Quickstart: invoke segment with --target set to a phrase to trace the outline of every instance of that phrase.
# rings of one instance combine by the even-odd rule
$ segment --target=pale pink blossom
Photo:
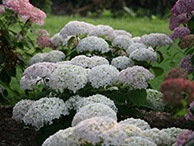
[[[36,34],[38,34],[42,36],[49,36],[49,34],[46,29],[42,29],[36,32]]]
[[[51,47],[52,49],[53,44],[52,46],[51,39],[48,37],[39,36],[38,38],[37,36],[36,42],[41,49],[45,48],[46,47]]]

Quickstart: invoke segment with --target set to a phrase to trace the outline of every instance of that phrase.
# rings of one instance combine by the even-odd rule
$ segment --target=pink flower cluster
[[[46,31],[48,30],[42,29],[36,32],[36,34],[39,34],[41,36],[49,36],[50,34]]]
[[[191,61],[192,55],[188,54],[190,55],[185,56],[178,65],[180,68],[183,68],[187,70],[189,72],[187,73],[192,73],[194,70],[194,64],[193,66]]]
[[[184,146],[182,145],[190,139],[194,137],[194,132],[192,130],[188,130],[188,131],[183,132],[179,134],[176,140],[176,146]],[[191,140],[190,142],[185,145],[185,146],[189,146],[190,144],[194,143],[194,140]]]
[[[190,108],[189,106],[188,112],[185,116],[186,121],[187,120],[194,121],[194,116],[191,112],[191,110],[190,112],[191,108],[194,108],[194,100],[191,104],[190,102]]]
[[[186,69],[180,68],[172,68],[168,73],[165,78],[165,80],[169,79],[178,78],[188,79],[189,78],[188,71]]]
[[[7,0],[9,1],[5,2],[5,8],[13,10],[17,15],[18,13],[24,22],[26,22],[29,18],[31,22],[36,24],[39,25],[43,25],[44,23],[44,19],[46,18],[46,14],[44,12],[37,8],[32,5],[29,1],[30,0]]]
[[[163,94],[163,100],[165,103],[174,104],[172,105],[178,104],[185,98],[183,94],[182,94],[183,92],[187,93],[187,102],[190,103],[194,100],[194,83],[193,81],[181,78],[176,78],[178,79],[168,79],[164,82],[162,83],[161,87],[161,91]]]
[[[179,38],[181,39],[182,38],[187,35],[191,33],[190,29],[187,27],[176,27],[172,33],[171,32],[170,38],[173,40]]]
[[[175,4],[171,10],[171,14],[180,15],[178,14],[187,13],[191,13],[194,9],[194,1],[192,0],[178,0]]]
[[[190,34],[185,36],[181,39],[180,44],[180,48],[182,49],[194,47],[194,34]]]
[[[39,36],[38,38],[37,36],[36,42],[41,49],[44,49],[46,47],[54,48],[54,45],[52,43],[50,38],[48,37]]]

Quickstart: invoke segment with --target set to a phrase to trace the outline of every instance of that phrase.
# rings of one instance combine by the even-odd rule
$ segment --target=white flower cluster
[[[166,105],[163,101],[163,94],[159,91],[152,89],[148,89],[146,90],[147,94],[147,99],[153,106],[157,111],[164,111],[165,105]]]
[[[169,134],[156,128],[151,128],[153,129],[144,130],[142,136],[143,137],[157,144],[157,146],[159,146],[170,145],[171,141],[170,140],[170,136],[168,135]]]
[[[28,109],[27,113],[24,114],[23,120],[25,124],[29,124],[35,127],[36,127],[37,130],[44,126],[44,124],[52,124],[52,120],[57,119],[58,119],[62,116],[60,115],[68,115],[69,113],[63,100],[55,97],[49,97],[51,98],[44,97],[46,98],[42,98],[36,101],[32,104],[31,105]],[[19,107],[21,108],[20,110],[24,108]]]
[[[133,60],[141,61],[145,61],[149,60],[149,61],[153,62],[157,61],[157,56],[156,52],[149,49],[143,48],[141,49],[139,49],[132,52],[129,56],[129,58],[131,58]]]
[[[160,131],[166,132],[170,137],[170,145],[171,145],[176,142],[177,137],[180,133],[188,131],[188,129],[184,129],[172,127],[173,128],[169,128],[163,129]]]
[[[88,81],[88,75],[86,69],[82,68],[81,66],[69,65],[60,65],[53,73],[50,77],[49,82],[49,87],[57,91],[64,92],[62,91],[66,88],[74,92],[74,93],[78,90],[84,87]]]
[[[140,41],[145,44],[145,45],[154,47],[158,46],[162,46],[166,45],[173,46],[173,41],[170,37],[165,34],[159,33],[152,33],[150,34],[146,34],[141,37]]]
[[[125,139],[125,144],[121,146],[127,146],[125,145],[132,146],[156,146],[158,145],[153,142],[145,138],[143,138],[139,136],[132,136],[132,137]]]
[[[108,106],[104,104],[98,103],[92,103],[94,104],[90,104],[85,106],[80,109],[79,110],[75,115],[72,121],[72,126],[75,126],[82,121],[83,121],[90,118],[95,117],[101,117],[106,116],[115,120],[116,122],[117,120],[116,112]]]
[[[80,41],[79,42],[77,46],[77,50],[81,52],[86,51],[92,52],[93,51],[98,51],[102,53],[105,53],[109,51],[109,46],[107,42],[103,39],[95,36],[90,36],[88,37],[87,37],[83,39]]]
[[[63,130],[59,130],[59,131],[52,135],[48,138],[46,139],[42,145],[43,146],[78,146],[84,143],[84,141],[80,139],[75,136],[73,130],[74,132],[74,127],[70,127],[68,128]]]
[[[93,145],[101,145],[105,146],[112,145],[121,145],[123,144],[126,137],[126,135],[123,131],[120,125],[114,120],[108,117],[95,117],[88,119],[81,122],[75,127],[73,131],[74,133],[77,137],[82,139]]]
[[[80,98],[82,99],[78,101],[77,104],[77,111],[78,111],[83,107],[87,105],[95,103],[99,103],[104,104],[108,106],[116,112],[117,112],[118,109],[117,109],[115,104],[114,101],[113,101],[105,96],[100,94],[96,94],[85,98]]]
[[[132,44],[128,47],[126,51],[129,56],[133,51],[138,50],[145,48],[147,48],[147,46],[146,46],[142,43],[134,43]]]
[[[22,122],[23,118],[28,111],[30,107],[35,101],[24,99],[26,100],[22,100],[15,104],[15,106],[13,108],[12,117],[14,120]]]
[[[125,132],[128,138],[132,136],[138,136],[142,134],[142,130],[138,127],[134,125],[124,123],[120,123],[122,124],[118,123],[120,124],[124,132]]]
[[[132,39],[134,43],[142,43],[140,41],[141,37],[133,37]]]
[[[92,87],[96,88],[103,87],[108,85],[112,85],[117,83],[119,79],[118,78],[119,72],[114,66],[108,65],[100,65],[95,67],[94,67],[90,70],[88,74],[89,82],[91,83]]]
[[[35,78],[29,78],[31,79],[24,77],[26,76],[23,76],[20,81],[20,85],[21,89],[34,90],[35,89],[35,85],[39,85],[39,84],[43,83],[42,80],[43,79],[39,77]]]
[[[77,111],[78,110],[77,107],[78,109],[77,103],[78,105],[79,101],[83,99],[85,97],[81,97],[78,95],[74,96],[73,96],[68,99],[65,103],[69,111],[73,109]]]
[[[128,47],[134,43],[131,38],[126,35],[120,35],[116,36],[112,41],[112,44],[113,46],[121,48],[127,50]]]
[[[106,37],[111,40],[115,38],[116,36],[121,35],[125,35],[131,38],[132,36],[132,34],[124,30],[115,30]]]
[[[62,46],[64,42],[64,40],[61,34],[60,36],[60,33],[57,33],[52,37],[51,38],[51,42],[55,47]]]
[[[68,36],[77,35],[83,35],[88,34],[92,29],[93,31],[94,25],[81,21],[71,21],[67,23],[60,31],[60,35],[64,36],[63,37],[63,38],[67,38]]]
[[[55,50],[53,50],[48,53],[39,53],[35,55],[29,60],[28,64],[29,66],[36,63],[41,62],[57,62],[63,60],[65,58],[65,54],[61,51]]]
[[[113,32],[113,28],[107,25],[96,25],[98,26],[94,26],[92,30],[90,31],[88,35],[91,36],[103,36],[107,35],[107,36]]]
[[[71,64],[84,67],[85,68],[92,68],[96,66],[105,64],[109,64],[108,60],[106,58],[99,56],[88,57],[84,55],[79,55],[71,59]]]
[[[134,62],[129,58],[125,56],[119,56],[117,57],[112,59],[111,64],[113,66],[117,68],[118,69],[124,69],[128,67],[132,67],[134,64]]]
[[[134,67],[129,67],[121,71],[119,75],[120,79],[122,83],[122,84],[126,85],[130,85],[132,89],[138,89],[147,88],[148,86],[147,82],[145,82],[154,78],[154,75],[148,70],[141,66],[132,66]]]
[[[140,119],[128,118],[119,122],[120,125],[132,125],[136,126],[142,130],[145,130],[150,129],[150,125],[145,121]]]

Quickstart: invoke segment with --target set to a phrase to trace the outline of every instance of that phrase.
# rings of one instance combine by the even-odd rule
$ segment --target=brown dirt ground
[[[26,126],[23,126],[19,123],[18,123],[11,118],[12,116],[12,112],[13,106],[0,106],[0,146],[36,146],[34,139],[37,133],[35,130],[30,127]],[[182,117],[171,118],[170,114],[169,113],[161,112],[149,112],[145,115],[144,119],[150,124],[152,128],[155,127],[161,129],[163,128],[174,127],[184,128],[194,130],[194,126],[190,124]]]

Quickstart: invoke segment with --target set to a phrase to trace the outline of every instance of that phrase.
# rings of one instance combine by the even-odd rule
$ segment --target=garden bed
[[[28,126],[22,126],[22,125],[11,118],[12,116],[12,112],[13,106],[0,106],[0,131],[1,135],[0,140],[0,145],[3,146],[36,146],[35,141],[35,137],[37,133],[34,129]],[[152,128],[155,127],[160,129],[164,128],[173,127],[177,127],[185,129],[189,129],[194,130],[194,127],[185,120],[184,117],[180,117],[172,118],[169,113],[163,112],[156,112],[152,111],[146,113],[144,119],[145,120],[149,123]]]

